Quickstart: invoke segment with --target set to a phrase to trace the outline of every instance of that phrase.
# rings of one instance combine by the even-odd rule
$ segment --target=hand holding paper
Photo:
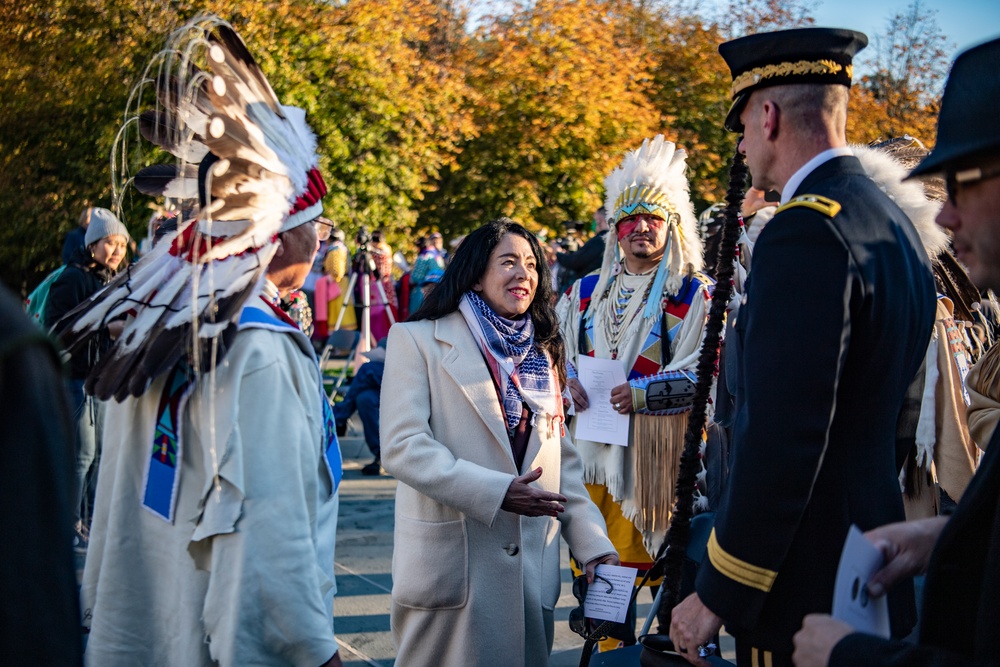
[[[870,596],[867,585],[872,576],[882,567],[883,555],[861,532],[856,526],[851,526],[842,553],[836,580],[832,612],[834,618],[849,624],[859,631],[887,638],[890,636],[889,617],[886,597],[877,598]]]
[[[596,569],[594,582],[588,586],[587,595],[584,604],[584,613],[587,618],[613,621],[619,623],[625,622],[632,593],[637,569],[635,568],[601,564]]]
[[[621,361],[580,356],[578,370],[579,380],[587,395],[589,407],[578,415],[575,438],[623,446],[628,446],[628,437],[629,415],[616,412],[610,401],[611,393],[613,389],[627,382],[624,368]]]

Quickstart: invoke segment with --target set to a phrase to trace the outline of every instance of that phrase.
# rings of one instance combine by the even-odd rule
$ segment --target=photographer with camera
[[[556,260],[559,267],[559,276],[558,293],[562,293],[572,285],[575,280],[600,269],[605,246],[605,239],[608,229],[605,208],[602,206],[596,210],[593,216],[596,230],[594,236],[578,249],[572,252],[557,253]]]
[[[374,347],[377,341],[387,336],[389,328],[396,321],[398,304],[392,274],[392,252],[390,246],[385,242],[383,230],[377,230],[370,234],[366,226],[361,226],[355,238],[357,246],[352,264],[354,290],[353,301],[356,315],[362,331],[366,330],[363,310],[368,307],[369,324],[367,331],[369,338],[369,347]]]

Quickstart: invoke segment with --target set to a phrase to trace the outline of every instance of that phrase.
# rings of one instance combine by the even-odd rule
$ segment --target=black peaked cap
[[[867,36],[854,30],[837,28],[802,28],[774,32],[758,33],[722,43],[718,48],[733,75],[732,94],[734,102],[726,118],[725,127],[734,132],[743,132],[739,116],[746,101],[753,91],[767,87],[787,84],[808,83],[839,84],[850,87],[853,73],[853,57],[868,44]]]

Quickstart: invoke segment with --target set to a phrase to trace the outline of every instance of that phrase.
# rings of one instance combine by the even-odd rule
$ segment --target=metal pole
[[[366,266],[363,278],[362,287],[362,325],[361,323],[362,338],[359,347],[359,352],[365,352],[370,350],[370,327],[371,323],[370,318],[370,281],[371,279]]]

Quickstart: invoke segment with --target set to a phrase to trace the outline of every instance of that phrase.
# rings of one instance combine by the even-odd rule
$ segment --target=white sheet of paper
[[[637,572],[636,568],[599,564],[596,569],[596,574],[605,579],[595,578],[594,582],[589,585],[584,604],[584,613],[586,617],[594,619],[607,620],[619,623],[625,622]]]
[[[624,366],[620,360],[603,359],[581,355],[578,359],[578,379],[586,391],[589,404],[587,409],[577,414],[576,438],[597,442],[624,446],[628,446],[629,424],[629,415],[618,413],[610,402],[611,390],[615,387],[625,383],[626,377]]]
[[[835,586],[832,616],[851,625],[861,632],[888,638],[890,634],[889,619],[886,596],[875,599],[869,597],[866,586],[872,575],[883,565],[883,555],[862,533],[857,527],[852,525],[845,542],[840,561]]]

